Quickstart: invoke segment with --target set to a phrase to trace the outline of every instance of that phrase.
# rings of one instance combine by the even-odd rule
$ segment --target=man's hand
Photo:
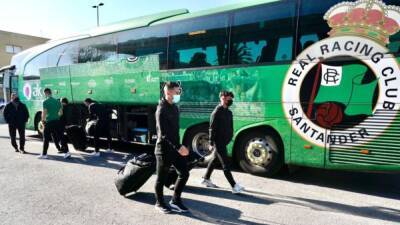
[[[188,156],[189,155],[189,151],[186,147],[182,145],[178,152],[181,156]]]

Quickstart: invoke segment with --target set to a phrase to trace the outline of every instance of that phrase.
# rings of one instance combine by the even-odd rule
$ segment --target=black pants
[[[236,183],[232,175],[230,167],[229,159],[227,155],[227,150],[226,146],[216,146],[216,148],[212,154],[213,154],[212,158],[208,165],[206,173],[204,177],[204,179],[210,179],[212,173],[215,167],[218,163],[220,163],[223,169],[224,174],[226,178],[232,187],[234,187]]]
[[[60,148],[63,153],[65,153],[69,152],[68,143],[68,139],[66,135],[65,134],[66,130],[66,126],[67,126],[66,122],[62,120],[60,120],[59,123],[60,124],[59,129],[60,129],[59,132],[60,142],[61,146],[57,147],[57,148],[61,147]]]
[[[24,150],[25,144],[25,124],[19,125],[10,124],[8,125],[9,129],[9,134],[11,139],[11,143],[13,147],[17,150],[18,150],[18,146],[16,140],[16,133],[18,129],[19,138],[20,150]]]
[[[99,139],[100,137],[105,136],[107,139],[107,144],[109,149],[111,149],[112,141],[110,130],[110,121],[105,121],[99,120],[96,125],[94,134],[94,138],[95,152],[99,152],[100,147],[100,143]]]
[[[171,166],[172,165],[174,166],[178,174],[178,178],[175,184],[173,199],[175,201],[180,201],[182,192],[184,188],[189,177],[189,171],[187,165],[187,158],[179,155],[180,154],[174,152],[169,155],[156,155],[157,165],[157,177],[155,187],[155,196],[158,203],[164,203],[163,188]]]
[[[47,151],[51,140],[52,139],[58,151],[62,151],[59,144],[61,139],[61,135],[60,131],[63,130],[59,127],[61,127],[61,124],[59,120],[53,120],[55,121],[50,121],[45,123],[43,137],[43,150],[42,154],[45,155],[47,155]]]

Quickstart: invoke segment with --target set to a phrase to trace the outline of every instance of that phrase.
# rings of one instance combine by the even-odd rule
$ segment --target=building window
[[[5,49],[7,53],[14,54],[18,53],[22,51],[22,48],[19,46],[10,45],[6,45],[6,48]]]

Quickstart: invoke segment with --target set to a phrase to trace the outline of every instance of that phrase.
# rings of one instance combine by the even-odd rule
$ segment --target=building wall
[[[12,53],[7,53],[6,51],[6,47],[7,45],[20,47],[22,51],[37,45],[44,43],[50,39],[22,34],[15,33],[4,31],[0,31],[0,68],[2,67],[10,64],[11,58],[14,54]]]

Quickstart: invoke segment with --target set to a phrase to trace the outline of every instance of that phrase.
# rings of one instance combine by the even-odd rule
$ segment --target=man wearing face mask
[[[216,188],[217,186],[211,182],[210,178],[215,166],[218,162],[222,165],[223,171],[226,178],[230,184],[232,188],[232,193],[237,194],[243,191],[244,187],[235,182],[230,169],[229,160],[227,154],[227,146],[232,139],[233,135],[233,117],[232,112],[228,109],[233,103],[234,96],[232,92],[225,91],[221,91],[219,97],[220,95],[220,103],[214,110],[211,115],[209,132],[210,134],[210,150],[213,150],[213,159],[209,162],[206,173],[202,180],[201,184],[209,187]]]
[[[188,210],[183,204],[181,198],[181,194],[189,177],[189,172],[187,166],[187,161],[186,157],[189,153],[188,149],[184,146],[180,144],[179,129],[179,110],[176,104],[180,99],[180,94],[181,90],[179,85],[174,82],[167,82],[164,87],[164,96],[157,107],[156,114],[156,119],[157,139],[155,151],[157,166],[157,178],[155,186],[155,191],[156,203],[155,208],[163,213],[170,213],[171,209],[177,212],[187,212]],[[178,178],[175,184],[174,194],[168,206],[164,203],[163,189],[171,164],[177,170]]]
[[[20,102],[18,95],[15,93],[11,93],[11,101],[5,107],[3,112],[4,118],[7,123],[9,128],[9,132],[12,146],[14,147],[15,151],[24,154],[25,152],[24,148],[25,144],[25,127],[27,122],[29,118],[29,113],[26,105]],[[19,134],[20,143],[19,150],[16,140],[16,135],[17,129]]]

